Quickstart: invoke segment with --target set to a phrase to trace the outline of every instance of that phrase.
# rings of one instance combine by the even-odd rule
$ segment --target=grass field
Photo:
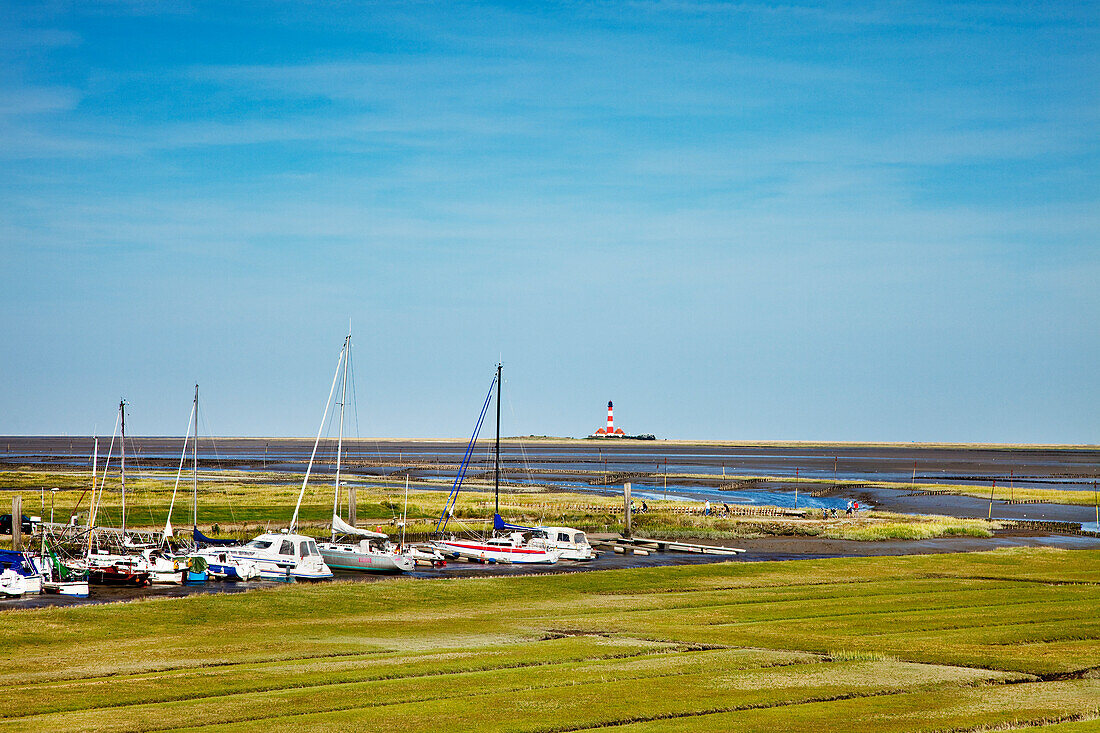
[[[198,730],[333,731],[675,731],[965,731],[1022,729],[1057,721],[1067,733],[1100,728],[1100,552],[1042,549],[970,554],[867,558],[753,564],[731,563],[531,577],[302,585],[227,595],[0,613],[0,679],[6,686],[0,730]]]

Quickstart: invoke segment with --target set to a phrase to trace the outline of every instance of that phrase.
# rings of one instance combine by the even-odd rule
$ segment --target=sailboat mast
[[[501,405],[501,381],[502,363],[498,362],[497,369],[497,389],[496,412],[495,464],[494,469],[495,505],[495,513],[499,515],[499,495],[500,473],[500,427]]]
[[[343,363],[342,388],[340,403],[340,410],[337,454],[334,495],[334,517],[338,514],[340,483],[344,414],[346,399],[347,376],[350,353],[350,344],[351,334],[349,333],[345,340],[342,357]],[[331,541],[335,542],[336,530],[333,524],[331,531]],[[349,506],[349,520],[351,515]]]
[[[88,533],[88,543],[86,557],[90,557],[94,532],[97,506],[96,499],[96,476],[98,468],[98,436],[94,437],[93,458],[92,485],[92,493],[89,512]],[[103,492],[101,487],[100,493]]]
[[[196,384],[195,389],[194,406],[193,410],[194,414],[192,451],[193,465],[193,528],[197,529],[197,486],[198,482],[197,459],[198,406],[199,390],[198,384]]]
[[[126,502],[125,473],[125,459],[126,455],[125,448],[125,400],[121,399],[119,404],[121,427],[121,462],[120,466],[121,490],[121,528],[124,535],[126,527]]]

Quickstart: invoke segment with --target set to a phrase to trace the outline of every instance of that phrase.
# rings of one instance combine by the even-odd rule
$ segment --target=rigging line
[[[495,372],[473,433],[465,451],[463,459],[455,478],[442,513],[436,523],[435,532],[441,534],[445,529],[464,478],[472,454],[492,396],[493,389],[496,384],[497,376]]]
[[[102,493],[105,488],[109,464],[113,453],[114,444],[119,428],[120,415],[116,413],[116,421],[109,448],[106,460],[104,464],[102,477],[100,483],[100,504],[102,504]],[[108,513],[98,505],[94,511],[97,514],[102,511],[105,517]]]
[[[182,470],[186,457],[191,425],[193,419],[195,415],[195,406],[193,403],[188,419],[188,427],[186,432],[177,475],[173,489],[172,496],[165,526],[166,531],[171,523],[171,518],[178,488],[182,475]],[[163,539],[167,540],[167,532],[165,532]]]
[[[524,441],[517,435],[517,441],[520,447],[523,463],[525,473],[529,483],[533,483],[534,479],[532,474],[529,460]],[[510,397],[511,390],[509,390],[509,396],[507,399],[510,412],[513,419],[513,424],[516,424],[516,416],[513,402]]]
[[[307,486],[313,463],[328,413],[329,408],[333,398],[335,387],[340,374],[340,368],[345,355],[342,349],[337,364],[329,394],[326,400],[324,413],[319,428],[317,437],[298,498],[293,516],[291,521],[290,530],[292,533],[296,530],[299,511],[303,495]]]
[[[212,448],[214,452],[216,462],[220,463],[221,459],[214,439],[214,435],[213,431],[208,424],[205,418],[205,414],[209,412],[209,408],[199,411],[199,421],[202,427],[202,431],[207,433]],[[232,496],[230,495],[226,481],[219,481],[223,490],[231,516],[231,521],[236,524],[235,510],[233,505]],[[198,434],[195,435],[196,447],[198,444]]]

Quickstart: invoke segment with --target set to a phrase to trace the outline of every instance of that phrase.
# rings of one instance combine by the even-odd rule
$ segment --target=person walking
[[[711,511],[711,505],[709,500],[708,498],[705,502],[704,509],[704,514],[705,516],[709,516]]]

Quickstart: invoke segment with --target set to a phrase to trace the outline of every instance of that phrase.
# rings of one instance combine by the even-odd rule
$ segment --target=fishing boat
[[[468,468],[475,444],[496,387],[496,433],[494,455],[494,470],[495,520],[499,519],[501,382],[502,364],[498,363],[494,377],[444,508],[435,528],[435,536],[430,545],[449,557],[459,557],[479,562],[529,564],[553,564],[557,562],[561,554],[556,548],[532,544],[532,531],[519,527],[503,532],[495,532],[488,536],[471,533],[461,537],[446,532],[447,526],[454,513],[454,506]]]
[[[339,426],[335,469],[334,499],[330,541],[318,543],[318,548],[327,565],[332,569],[389,573],[408,572],[415,567],[416,559],[401,554],[391,541],[388,535],[356,527],[343,520],[339,515],[340,486],[344,421],[351,345],[351,333],[345,339],[338,362],[336,375],[341,375]],[[330,395],[322,421],[323,427],[334,392],[330,389]],[[313,456],[307,471],[307,477],[312,467]],[[351,520],[349,498],[349,521]],[[321,440],[319,431],[317,441]],[[314,455],[317,447],[315,442]]]

